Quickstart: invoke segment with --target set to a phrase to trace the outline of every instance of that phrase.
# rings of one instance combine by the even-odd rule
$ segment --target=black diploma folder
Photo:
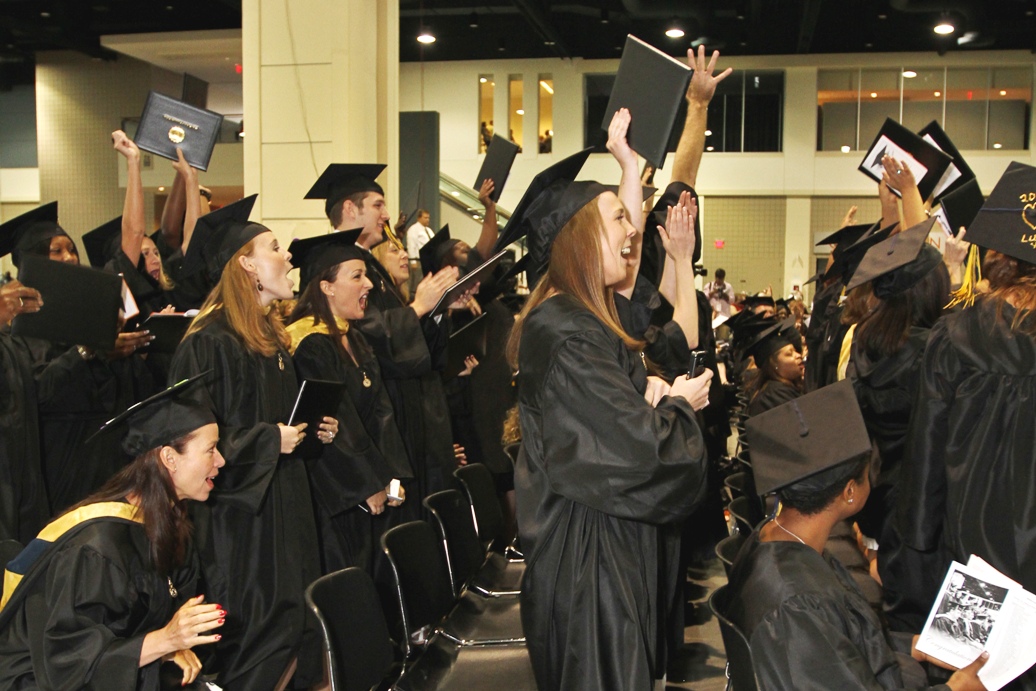
[[[428,316],[434,317],[446,311],[448,307],[475,284],[487,281],[491,278],[496,267],[507,253],[505,248],[473,270],[467,273],[452,286],[445,291],[432,311]]]
[[[119,275],[97,269],[55,261],[43,257],[25,256],[18,278],[24,285],[37,289],[40,293],[44,303],[40,312],[21,314],[12,321],[12,335],[39,338],[57,343],[81,345],[100,351],[112,351],[117,336],[119,311],[123,304],[122,297],[123,278]]]
[[[140,149],[176,161],[177,157],[176,148],[181,149],[187,162],[193,167],[203,171],[207,168],[223,122],[223,116],[212,111],[192,106],[167,96],[151,91],[147,99],[136,134],[135,141]]]
[[[465,359],[472,355],[479,360],[485,357],[487,336],[487,315],[484,313],[450,335],[447,350],[447,364],[443,374],[444,379],[452,379],[465,369]]]
[[[172,354],[182,340],[194,318],[176,313],[170,314],[152,313],[142,324],[140,328],[149,331],[154,339],[146,348],[147,352]]]
[[[295,455],[305,459],[317,458],[322,454],[323,444],[317,437],[318,427],[323,421],[323,417],[336,417],[346,387],[344,383],[328,381],[306,379],[300,385],[298,395],[288,422],[290,426],[307,423],[304,439],[295,451]]]
[[[485,179],[492,179],[494,183],[494,189],[490,196],[494,202],[498,202],[513,163],[518,151],[518,146],[498,135],[494,135],[474,185],[474,190],[479,191]]]
[[[615,112],[624,107],[630,111],[631,122],[626,136],[630,147],[657,168],[662,168],[665,159],[669,140],[681,105],[684,101],[692,71],[687,65],[629,34],[626,40],[617,74],[602,124],[602,129],[607,130]]]
[[[882,159],[885,154],[892,156],[911,169],[923,200],[929,199],[953,160],[951,156],[891,119],[887,118],[868,150],[858,169],[877,182],[881,182],[883,170]],[[901,196],[900,191],[890,188],[897,196]]]

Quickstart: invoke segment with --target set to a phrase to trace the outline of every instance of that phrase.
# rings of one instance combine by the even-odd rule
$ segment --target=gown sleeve
[[[543,426],[542,451],[550,484],[564,497],[613,516],[664,524],[687,516],[704,490],[705,456],[702,437],[690,405],[683,398],[665,396],[654,409],[635,389],[616,356],[614,345],[602,331],[585,331],[570,337],[554,351],[541,398]]]
[[[121,566],[88,547],[80,547],[56,556],[47,576],[45,616],[29,617],[30,639],[39,642],[41,649],[32,653],[34,670],[40,689],[137,689],[139,663],[145,632],[127,638],[116,635],[115,631],[133,630],[140,596],[133,579]]]
[[[255,403],[246,399],[261,392],[261,382],[254,381],[255,373],[247,365],[248,354],[239,346],[230,344],[226,339],[211,336],[202,330],[185,339],[177,349],[171,366],[170,383],[207,371],[211,372],[204,380],[219,427],[220,438],[218,447],[226,462],[221,470],[218,493],[219,501],[258,514],[277,467],[280,456],[280,431],[277,424],[261,422],[247,426],[238,421],[238,411],[254,409]]]
[[[432,362],[426,338],[425,327],[412,309],[403,306],[382,308],[369,303],[364,318],[355,322],[377,356],[383,375],[386,379],[403,379],[418,377],[431,371]]]

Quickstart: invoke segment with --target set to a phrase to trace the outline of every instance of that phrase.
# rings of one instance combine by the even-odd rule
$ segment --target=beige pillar
[[[381,162],[389,166],[379,181],[385,189],[390,210],[398,208],[398,84],[399,24],[397,3],[378,0],[242,0],[243,84],[245,136],[244,173],[245,194],[260,193],[252,218],[270,226],[284,243],[295,237],[307,237],[328,231],[323,201],[303,200],[304,194],[329,163]]]

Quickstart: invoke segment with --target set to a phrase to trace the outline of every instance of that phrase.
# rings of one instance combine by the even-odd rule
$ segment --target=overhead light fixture
[[[841,145],[840,149],[842,153],[848,153],[851,151],[851,147],[848,145]]]
[[[431,44],[435,42],[436,38],[427,27],[421,29],[421,33],[417,37],[417,42],[424,44]]]
[[[999,93],[1000,96],[1005,96],[1007,95],[1007,91],[1005,90],[1000,90]]]
[[[545,81],[540,79],[539,85],[546,91],[553,96],[554,92],[552,86]]]
[[[962,35],[957,38],[957,45],[966,45],[971,43],[975,41],[979,38],[979,32],[973,31],[968,31]]]
[[[556,45],[556,42],[552,40],[545,40],[544,43],[545,46],[552,46]]]
[[[685,32],[678,22],[674,19],[669,24],[665,32],[665,35],[670,38],[675,39],[681,38],[685,36]]]
[[[706,137],[713,135],[711,129],[706,129],[704,133]]]
[[[941,97],[942,95],[941,91],[934,91],[933,94],[936,97]]]
[[[871,98],[877,98],[878,94],[875,92],[871,92],[870,95]]]
[[[48,18],[51,16],[50,12],[45,11],[43,11],[39,13],[42,18]]]
[[[883,20],[887,19],[887,15],[885,14],[878,14],[877,17],[879,20]]]
[[[497,50],[499,51],[497,52],[505,52],[506,50],[506,45],[505,41],[502,37],[499,42]]]
[[[955,32],[955,27],[948,18],[942,18],[939,23],[934,26],[933,31],[939,35],[949,35]]]
[[[905,78],[915,78],[917,75],[916,71],[907,69],[909,70],[903,70],[901,75]]]
[[[472,12],[469,16],[469,27],[474,29],[479,27],[478,16],[476,12]]]
[[[523,116],[525,113],[524,109],[518,109],[514,112],[518,115]]]
[[[479,80],[480,83],[485,83],[488,81],[486,77],[480,77]]]
[[[163,186],[159,186],[158,189],[159,192],[163,192],[165,191],[165,187]]]
[[[864,44],[865,48],[867,48],[869,49],[873,47],[873,43],[869,42],[868,42]]]
[[[706,151],[710,152],[714,151],[714,146],[707,146],[706,149]]]
[[[993,148],[996,149],[1000,149],[1002,148],[1002,144],[1000,142],[996,142],[993,144]]]
[[[608,24],[610,20],[609,11],[605,8],[600,9],[600,24]]]

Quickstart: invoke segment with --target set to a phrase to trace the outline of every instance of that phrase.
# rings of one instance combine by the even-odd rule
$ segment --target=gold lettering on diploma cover
[[[185,134],[184,129],[179,126],[173,126],[168,132],[168,137],[172,143],[178,144],[182,142],[185,138]]]

